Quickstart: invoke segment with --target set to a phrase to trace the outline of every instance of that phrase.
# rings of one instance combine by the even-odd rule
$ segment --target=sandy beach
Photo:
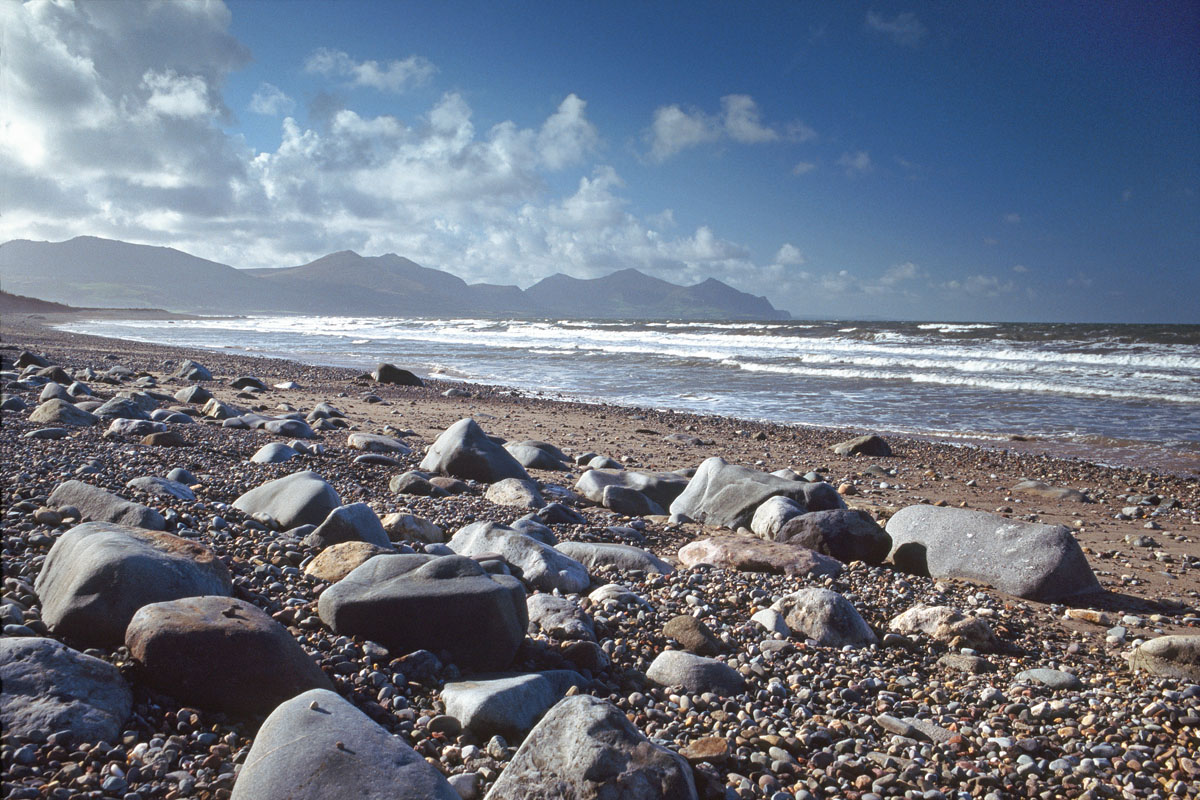
[[[554,527],[559,540],[614,541],[609,527],[636,525],[647,549],[678,568],[669,575],[593,573],[591,588],[617,580],[650,602],[653,613],[591,605],[609,666],[588,671],[587,693],[612,701],[652,740],[680,752],[709,737],[726,742],[720,756],[689,758],[701,797],[1034,796],[1195,796],[1200,693],[1189,682],[1131,672],[1123,658],[1135,642],[1166,634],[1196,634],[1200,602],[1200,486],[1193,479],[1043,456],[1034,441],[979,448],[889,437],[892,457],[836,456],[830,445],[872,431],[802,428],[656,410],[564,402],[494,387],[426,380],[423,387],[386,385],[352,370],[66,334],[46,326],[58,316],[5,315],[0,345],[6,370],[21,351],[37,353],[70,372],[124,366],[156,391],[171,394],[188,384],[169,378],[185,358],[204,364],[216,379],[204,384],[220,402],[264,415],[310,410],[322,401],[337,406],[353,431],[400,437],[413,450],[395,466],[355,462],[343,429],[316,432],[325,452],[271,465],[249,462],[260,446],[289,437],[226,427],[214,419],[173,426],[188,447],[159,448],[104,434],[105,425],[73,428],[60,440],[27,439],[39,392],[4,389],[25,399],[28,409],[3,412],[5,602],[17,603],[31,632],[44,633],[31,587],[49,548],[71,525],[34,518],[58,484],[82,473],[88,482],[183,518],[229,567],[236,594],[284,623],[345,696],[410,744],[439,770],[481,798],[513,759],[516,744],[431,729],[431,720],[446,713],[438,691],[458,670],[407,683],[404,702],[380,701],[371,674],[404,669],[397,659],[373,660],[362,640],[336,636],[319,625],[314,606],[324,585],[293,569],[285,578],[265,567],[299,566],[229,505],[247,490],[302,469],[320,473],[345,503],[364,501],[382,518],[399,512],[423,517],[450,535],[472,521],[511,524],[529,510],[491,504],[481,488],[450,497],[400,496],[388,488],[393,476],[416,467],[426,449],[450,425],[469,416],[495,438],[548,441],[571,456],[592,451],[639,471],[689,470],[712,456],[763,472],[814,472],[882,525],[901,508],[916,505],[959,507],[1070,528],[1104,591],[1065,606],[1020,599],[962,580],[937,581],[855,561],[834,580],[681,566],[678,549],[716,531],[656,516],[633,520],[560,492],[587,523]],[[94,790],[106,797],[228,797],[261,719],[190,709],[140,681],[127,649],[118,646],[88,652],[118,666],[133,684],[135,713],[107,754],[41,743],[18,759],[19,741],[4,744],[4,797],[56,797]],[[984,612],[1006,649],[986,656],[996,673],[949,673],[937,660],[955,649],[918,636],[916,649],[878,646],[862,653],[793,641],[787,650],[762,649],[763,631],[747,621],[754,612],[803,586],[827,586],[850,598],[881,639],[893,617],[919,601]],[[680,612],[699,617],[723,643],[722,657],[744,676],[748,686],[735,702],[699,704],[646,682],[645,670],[667,643],[662,624]],[[197,477],[196,501],[140,495],[125,488],[127,480],[179,467]],[[524,642],[513,667],[523,671],[572,666],[560,642],[540,631]],[[872,719],[902,712],[931,720],[953,735],[945,742],[888,736]],[[1081,678],[1083,689],[1053,690],[1015,677],[1038,666],[1064,670]],[[529,471],[546,493],[572,489],[586,468],[572,464],[570,471]],[[1028,479],[1082,492],[1090,502],[1048,498],[1012,490]],[[151,769],[144,752],[179,736],[172,769]],[[248,375],[261,379],[268,391],[249,393],[229,387],[233,378]],[[90,381],[98,400],[133,386]],[[1029,713],[1042,701],[1060,703],[1057,713]],[[1003,694],[1005,702],[980,700],[988,686]],[[124,778],[104,789],[116,763]]]

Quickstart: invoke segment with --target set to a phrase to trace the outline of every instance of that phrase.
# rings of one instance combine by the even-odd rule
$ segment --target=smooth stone
[[[791,519],[807,512],[807,508],[792,497],[776,496],[767,499],[755,510],[750,526],[751,531],[758,537],[768,541],[786,541],[778,535],[785,524]]]
[[[752,536],[729,535],[691,542],[680,549],[678,556],[684,566],[691,567],[702,564],[738,571],[819,577],[835,577],[844,570],[842,563],[833,558],[800,546],[775,542],[767,542]]]
[[[550,471],[564,471],[569,468],[563,463],[565,456],[561,459],[555,456],[552,451],[526,443],[507,443],[503,446],[509,454],[526,469],[536,469]]]
[[[460,800],[458,795],[442,774],[400,738],[391,734],[337,694],[323,689],[312,689],[283,703],[268,716],[253,738],[253,743],[233,787],[231,800],[326,800],[332,797],[350,796],[363,800]]]
[[[409,471],[392,477],[389,481],[389,489],[392,493],[418,496],[431,496],[436,497],[445,496],[447,492],[425,476],[414,471]]]
[[[251,456],[250,461],[253,463],[268,464],[283,463],[300,454],[297,450],[281,442],[271,442],[261,447]]]
[[[99,488],[77,480],[69,480],[57,486],[49,496],[47,504],[52,507],[74,506],[80,513],[80,518],[86,521],[105,522],[153,530],[163,530],[166,526],[165,520],[157,510],[132,502]]]
[[[4,686],[0,698],[0,722],[6,738],[44,742],[52,735],[66,730],[74,740],[84,742],[117,741],[132,708],[132,692],[116,667],[102,660],[79,652],[57,641],[47,638],[6,636],[0,639],[0,682]]]
[[[304,542],[311,546],[322,548],[338,543],[352,541],[363,541],[387,549],[392,549],[391,541],[381,522],[373,510],[364,502],[340,506],[332,510],[313,532],[304,538]]]
[[[668,574],[674,571],[672,566],[649,551],[635,546],[610,543],[577,542],[567,541],[555,545],[556,549],[584,565],[590,572],[602,566],[612,566],[625,571],[639,570],[647,573]]]
[[[531,478],[523,467],[500,445],[490,439],[473,419],[467,418],[454,423],[434,441],[420,465],[420,469],[465,480],[474,480],[491,484],[510,477],[527,481]]]
[[[593,621],[589,615],[573,600],[546,593],[536,593],[526,598],[529,621],[538,625],[542,631],[553,638],[560,639],[596,640]]]
[[[686,651],[693,654],[703,656],[716,656],[726,649],[704,622],[688,614],[682,614],[674,617],[665,624],[662,631],[664,636],[677,642]]]
[[[1129,656],[1130,669],[1143,670],[1152,674],[1200,683],[1200,635],[1170,635],[1153,638],[1136,647]]]
[[[690,766],[680,756],[647,740],[615,705],[587,695],[577,695],[564,699],[551,708],[526,738],[487,796],[487,800],[526,800],[532,798],[570,797],[574,800],[697,800]]]
[[[192,405],[204,405],[214,398],[210,391],[199,385],[194,385],[181,389],[175,393],[174,399],[181,403]]]
[[[43,388],[38,397],[40,404],[52,399],[58,399],[63,400],[69,403],[73,403],[75,399],[70,393],[64,385],[50,380]]]
[[[602,506],[620,515],[632,517],[661,516],[665,514],[664,509],[642,492],[616,485],[608,485],[603,488],[600,502]]]
[[[149,412],[158,404],[154,402],[139,402],[138,398],[123,396],[117,396],[106,401],[93,412],[99,418],[103,420],[123,419],[140,420],[149,420]]]
[[[241,415],[241,412],[236,408],[221,402],[214,397],[210,397],[204,404],[201,409],[201,414],[206,417],[219,420],[227,420],[235,418]]]
[[[590,582],[588,571],[583,564],[531,537],[504,526],[489,522],[477,522],[458,530],[447,545],[459,555],[476,556],[487,554],[498,554],[524,582],[542,591],[551,592],[556,589],[565,594],[581,592],[587,588]]]
[[[211,371],[199,363],[193,360],[187,359],[182,362],[179,367],[171,376],[179,380],[202,381],[211,381],[214,379]]]
[[[373,379],[378,383],[405,386],[421,387],[425,385],[420,378],[410,371],[388,363],[379,363],[376,368],[371,374]]]
[[[383,518],[382,525],[391,541],[413,541],[427,543],[441,543],[445,541],[445,536],[443,531],[440,527],[425,519],[411,514],[391,513]]]
[[[847,563],[858,560],[873,565],[881,564],[887,557],[892,545],[891,538],[881,526],[867,513],[860,510],[838,509],[804,513],[788,520],[777,533],[778,540],[809,548]]]
[[[1053,487],[1043,482],[1032,480],[1024,480],[1013,486],[1011,491],[1015,493],[1026,494],[1049,500],[1082,503],[1091,502],[1089,498],[1081,491],[1065,487]]]
[[[275,520],[282,531],[305,524],[320,525],[332,510],[342,504],[334,488],[318,474],[311,471],[303,471],[273,480],[243,494],[234,501],[233,506],[248,515],[265,514]]]
[[[532,515],[528,515],[513,522],[512,529],[529,536],[551,547],[557,547],[559,542],[552,529],[538,521]]]
[[[29,422],[36,424],[49,425],[90,426],[99,423],[99,417],[62,399],[52,399],[36,407],[29,417]]]
[[[167,478],[162,478],[155,476],[143,476],[129,480],[126,484],[126,488],[142,491],[149,494],[179,499],[189,501],[195,501],[196,497],[190,486]]]
[[[99,522],[89,522],[74,527],[54,542],[33,587],[42,604],[42,619],[54,634],[90,645],[102,646],[122,643],[127,624],[139,608],[150,603],[203,595],[229,596],[233,585],[225,566],[212,550],[201,544],[166,533]]]
[[[112,420],[104,435],[107,439],[116,436],[143,436],[167,430],[166,423],[145,419],[116,418]]]
[[[236,598],[205,596],[148,604],[136,611],[125,632],[125,643],[147,683],[187,704],[240,716],[268,711],[307,689],[333,689],[329,679],[285,627],[255,606]]]
[[[840,647],[848,645],[855,647],[869,646],[877,643],[877,637],[851,603],[838,593],[823,588],[809,587],[787,595],[774,603],[771,608],[783,615],[790,630],[796,634],[815,641],[822,646]]]
[[[71,432],[66,428],[58,427],[51,427],[34,430],[24,434],[22,438],[41,440],[58,440],[67,437]]]
[[[877,435],[871,434],[838,443],[830,447],[831,451],[838,455],[847,456],[863,455],[874,457],[889,457],[894,455],[886,441]]]
[[[702,463],[684,490],[670,505],[670,514],[681,514],[706,525],[736,529],[749,526],[758,507],[770,497],[785,496],[802,503],[809,511],[845,507],[841,497],[828,484],[809,484],[785,479],[744,467],[730,464],[718,457],[712,457]],[[815,487],[824,487],[832,493],[827,497]]]
[[[901,509],[888,521],[886,529],[893,542],[891,560],[899,569],[936,578],[960,578],[981,583],[1021,598],[1049,602],[1101,591],[1100,586],[1079,545],[1066,527],[1016,521],[985,512],[918,504]]]
[[[745,681],[735,669],[724,662],[677,650],[665,650],[657,656],[646,671],[646,676],[649,680],[662,686],[679,686],[694,694],[708,692],[721,696],[735,695],[745,690]]]
[[[582,474],[575,484],[575,491],[592,502],[603,505],[605,488],[614,486],[641,493],[660,508],[665,509],[682,493],[688,484],[688,478],[673,472],[660,472],[650,473],[622,470],[618,464],[616,469],[604,468],[593,468]]]
[[[479,670],[501,670],[509,666],[525,636],[528,623],[524,586],[513,576],[489,576],[476,561],[462,556],[380,555],[367,561],[320,595],[317,608],[321,619],[339,634],[359,636],[377,642],[395,653],[408,653],[420,649],[449,651],[460,667]]]
[[[347,541],[330,545],[321,551],[305,568],[305,574],[319,581],[327,583],[335,583],[343,579],[356,568],[374,556],[396,552],[392,547],[385,548],[363,541]]]
[[[180,483],[190,487],[200,483],[195,475],[185,468],[177,467],[170,470],[165,477],[169,480]]]
[[[545,501],[537,487],[536,483],[531,480],[524,480],[516,478],[505,478],[490,485],[485,494],[485,499],[496,505],[514,507],[525,509],[536,509],[545,505]]]
[[[575,525],[587,523],[587,519],[573,508],[558,502],[553,502],[540,509],[532,512],[533,516],[542,523],[547,525],[558,524]]]
[[[996,666],[982,657],[955,653],[950,653],[938,658],[937,666],[948,670],[977,675],[995,672]]]
[[[481,737],[500,735],[515,741],[521,739],[551,707],[561,700],[570,687],[583,687],[587,682],[579,673],[568,670],[551,670],[536,673],[518,674],[481,675],[467,681],[447,683],[440,694],[447,713],[460,721],[463,727]]]
[[[679,754],[691,764],[698,764],[704,762],[715,764],[720,764],[725,762],[729,754],[729,747],[727,741],[720,737],[711,736],[699,739],[689,743],[679,749]]]
[[[768,608],[760,610],[751,616],[750,619],[771,633],[779,634],[783,636],[789,636],[791,632],[783,615],[777,611]]]
[[[1036,668],[1019,672],[1013,680],[1019,681],[1034,681],[1055,690],[1072,690],[1082,688],[1082,684],[1078,676],[1055,669],[1043,668]]]
[[[395,438],[376,434],[353,432],[348,434],[346,444],[348,448],[376,453],[395,453],[406,455],[412,452],[411,448],[403,442]]]
[[[164,432],[153,433],[146,436],[141,440],[141,444],[149,446],[170,447],[184,447],[191,446],[191,443],[177,431],[168,430]]]

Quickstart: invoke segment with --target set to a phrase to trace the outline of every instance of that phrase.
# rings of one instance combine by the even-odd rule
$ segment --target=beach
[[[187,358],[201,363],[215,378],[202,384],[221,402],[257,415],[308,412],[324,401],[343,413],[349,428],[315,431],[323,452],[269,465],[249,461],[263,445],[292,437],[224,426],[170,399],[196,422],[169,426],[188,446],[153,447],[132,436],[105,435],[105,425],[73,427],[62,439],[28,439],[39,390],[5,388],[28,406],[3,416],[5,603],[12,601],[29,633],[46,635],[32,586],[50,548],[72,526],[43,511],[55,486],[75,477],[168,513],[217,554],[233,577],[234,595],[279,620],[318,663],[338,693],[408,744],[454,783],[461,796],[484,796],[514,760],[518,743],[445,727],[442,688],[464,674],[451,665],[414,680],[401,655],[382,655],[361,637],[334,634],[317,617],[318,596],[329,585],[302,572],[319,550],[309,545],[275,546],[276,533],[232,507],[238,496],[270,480],[311,469],[330,483],[343,503],[364,502],[379,516],[413,514],[452,534],[471,522],[513,523],[530,510],[488,501],[481,483],[456,496],[418,496],[394,492],[391,480],[416,466],[443,431],[466,417],[504,441],[546,441],[573,457],[586,451],[608,457],[628,471],[694,470],[711,456],[764,473],[789,469],[835,488],[846,505],[883,524],[906,507],[962,508],[1068,528],[1103,590],[1072,603],[1017,598],[977,582],[906,575],[885,564],[850,563],[838,577],[684,566],[679,549],[719,533],[711,527],[652,514],[627,517],[570,493],[588,468],[571,462],[567,471],[529,470],[542,492],[583,514],[584,523],[552,525],[558,540],[638,543],[676,568],[667,575],[599,567],[581,597],[612,580],[646,600],[645,608],[587,600],[604,658],[586,662],[542,629],[525,638],[513,663],[516,672],[574,668],[588,679],[576,690],[614,703],[653,742],[686,755],[700,797],[1037,796],[1195,797],[1200,745],[1200,690],[1191,681],[1131,671],[1125,657],[1139,642],[1164,635],[1196,634],[1200,619],[1200,484],[1188,475],[1049,456],[1036,439],[957,443],[887,434],[892,456],[836,455],[830,446],[875,430],[792,425],[623,404],[563,401],[534,391],[426,377],[420,387],[380,383],[360,369],[68,333],[47,326],[65,318],[5,315],[2,333],[5,370],[23,350],[39,354],[70,372],[126,367],[129,377],[114,383],[85,381],[99,400],[141,386],[171,395],[189,384],[170,377]],[[121,670],[133,687],[134,712],[108,750],[5,740],[5,797],[64,797],[89,790],[116,797],[229,797],[262,717],[197,710],[146,684],[126,647],[88,650]],[[867,650],[813,645],[798,636],[773,638],[748,619],[780,598],[807,587],[829,588],[850,599],[881,641]],[[703,621],[719,641],[720,658],[742,677],[746,687],[721,700],[656,684],[645,677],[652,661],[674,642],[662,626],[682,613]],[[994,671],[959,671],[942,659],[963,650],[921,635],[885,642],[891,619],[919,602],[953,607],[988,621],[1004,646],[984,656]],[[129,480],[176,469],[193,473],[195,500],[145,495],[125,487]],[[412,450],[391,464],[355,461],[348,431],[399,438]],[[1068,673],[1080,681],[1057,689],[1021,675],[1038,667]],[[1087,501],[1013,490],[1024,480],[1080,492]],[[882,729],[880,717],[922,719],[935,733]],[[252,393],[229,386],[239,375],[259,378],[267,390]],[[397,671],[409,676],[396,695],[378,691]]]

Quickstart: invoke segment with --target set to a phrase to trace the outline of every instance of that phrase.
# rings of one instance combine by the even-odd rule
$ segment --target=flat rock
[[[86,655],[52,639],[37,637],[6,637],[0,638],[0,682],[4,686],[0,698],[0,723],[6,736],[43,743],[53,732],[68,731],[79,742],[118,741],[132,706],[132,692],[116,667],[100,659]]]
[[[441,497],[447,494],[446,490],[439,487],[426,476],[415,471],[408,471],[399,475],[393,476],[389,481],[389,490],[397,494]]]
[[[1032,480],[1024,480],[1013,486],[1011,492],[1025,494],[1049,500],[1082,503],[1091,502],[1085,493],[1075,489],[1066,487],[1053,487],[1043,482]]]
[[[524,468],[500,445],[490,439],[473,419],[467,418],[455,423],[440,435],[430,447],[425,457],[420,464],[420,469],[466,480],[475,480],[486,483],[493,483],[508,478],[531,479]]]
[[[575,491],[595,503],[604,505],[604,490],[611,485],[641,493],[658,506],[665,509],[684,491],[688,484],[688,478],[674,472],[663,472],[649,473],[607,468],[593,468],[583,473],[575,485]]]
[[[750,619],[772,634],[778,634],[785,637],[790,635],[791,632],[783,615],[775,610],[768,608],[759,611],[752,615]]]
[[[892,618],[888,629],[903,634],[922,633],[939,642],[959,648],[965,647],[986,652],[993,652],[1001,649],[1001,644],[986,621],[972,616],[968,616],[948,606],[930,606],[919,604]]]
[[[537,487],[536,483],[531,480],[524,480],[516,478],[506,478],[489,485],[484,498],[493,504],[528,509],[536,509],[545,505],[545,501]]]
[[[1015,521],[985,512],[927,505],[905,507],[890,518],[885,529],[894,541],[890,558],[899,569],[936,578],[960,578],[981,583],[1022,598],[1050,602],[1100,591],[1100,586],[1078,544],[1066,527]]]
[[[211,381],[214,379],[211,371],[199,363],[193,360],[187,359],[182,362],[179,367],[172,375],[175,379],[194,381]]]
[[[188,705],[239,715],[264,712],[308,689],[333,689],[327,677],[286,628],[250,603],[229,597],[205,596],[147,604],[135,613],[125,632],[125,643],[147,683]]]
[[[303,471],[271,481],[241,495],[233,503],[234,507],[249,515],[264,513],[276,521],[280,529],[284,530],[306,524],[320,525],[332,510],[342,504],[334,488],[318,474],[311,471]]]
[[[62,399],[52,399],[38,405],[29,416],[30,423],[45,425],[91,426],[99,423],[99,417]]]
[[[461,555],[476,556],[492,553],[499,555],[524,582],[542,591],[551,592],[556,589],[565,594],[581,592],[588,587],[590,580],[586,566],[563,553],[529,536],[502,525],[488,522],[476,522],[459,530],[447,544],[450,548]]]
[[[703,656],[716,656],[726,649],[704,622],[689,614],[680,614],[669,620],[663,627],[663,635],[677,642],[686,651],[693,654]]]
[[[838,443],[830,447],[830,450],[839,455],[846,456],[864,455],[874,457],[889,457],[893,455],[890,447],[885,440],[877,435],[871,434]]]
[[[599,543],[567,541],[555,545],[556,549],[584,565],[590,572],[602,566],[613,566],[624,571],[636,570],[650,573],[667,574],[673,571],[672,566],[649,551],[635,546],[612,543]]]
[[[396,552],[392,547],[384,548],[365,541],[346,541],[330,545],[323,550],[305,567],[305,574],[317,580],[328,583],[335,583],[343,579],[356,568],[374,556]]]
[[[571,507],[558,502],[553,502],[533,512],[532,516],[544,524],[549,525],[555,524],[578,525],[587,523],[587,518]]]
[[[838,593],[824,588],[809,587],[790,594],[775,602],[770,608],[782,614],[789,629],[795,634],[815,641],[821,646],[840,647],[844,646],[863,647],[873,645],[879,640],[852,604]]]
[[[359,636],[376,641],[397,655],[421,649],[449,651],[460,667],[479,670],[502,670],[510,665],[525,634],[528,621],[524,587],[515,577],[489,575],[472,559],[460,556],[397,555],[374,556],[321,594],[317,607],[321,618],[338,634]]]
[[[112,398],[105,402],[92,413],[102,420],[128,419],[135,420],[149,420],[149,411],[143,408],[134,398],[117,396]]]
[[[355,541],[367,542],[382,548],[391,549],[391,541],[380,520],[373,510],[364,502],[340,506],[332,510],[314,531],[304,538],[304,542],[311,546],[322,548],[342,542]]]
[[[141,440],[141,444],[149,446],[166,447],[186,447],[191,446],[191,442],[176,431],[169,430],[163,432],[153,433],[146,436]]]
[[[665,514],[664,509],[642,492],[616,485],[608,485],[603,488],[600,501],[601,505],[622,516],[635,517],[645,517]]]
[[[427,543],[441,543],[445,541],[445,534],[441,528],[428,520],[411,514],[392,513],[385,516],[382,520],[382,525],[391,541],[413,541]]]
[[[805,513],[789,519],[778,531],[778,540],[809,548],[847,563],[857,560],[874,565],[882,563],[887,557],[891,549],[891,536],[867,513],[860,510],[837,509]]]
[[[1136,670],[1143,670],[1151,674],[1196,682],[1200,682],[1200,635],[1170,635],[1156,637],[1145,642],[1132,651],[1129,658],[1130,668]]]
[[[111,523],[153,530],[163,530],[167,524],[159,512],[146,506],[132,502],[99,488],[77,480],[69,480],[57,486],[48,498],[48,505],[56,508],[72,506],[79,510],[82,520]]]
[[[711,692],[720,696],[736,695],[745,689],[744,679],[734,668],[718,660],[676,650],[665,650],[657,656],[646,671],[646,677],[651,681],[664,687],[679,686],[693,694]]]
[[[129,480],[126,484],[126,488],[142,491],[148,494],[174,498],[189,501],[195,501],[196,497],[190,486],[174,480],[153,476],[143,476]]]
[[[938,667],[951,671],[977,675],[990,673],[996,671],[996,666],[982,657],[957,653],[951,653],[941,656],[936,663]]]
[[[593,621],[589,615],[573,600],[546,593],[537,593],[527,597],[527,607],[529,620],[538,626],[547,635],[557,639],[596,640]]]
[[[563,699],[548,712],[526,738],[487,796],[487,800],[526,800],[532,798],[570,798],[574,800],[695,800],[697,796],[689,766],[680,756],[647,740],[615,705],[587,695],[578,695]]]
[[[214,398],[210,391],[199,385],[193,385],[179,390],[175,393],[174,397],[178,402],[193,405],[203,405]]]
[[[1056,690],[1073,690],[1082,688],[1082,684],[1077,676],[1060,670],[1048,668],[1035,668],[1019,672],[1014,678],[1015,681],[1032,681]]]
[[[49,427],[30,431],[24,434],[22,438],[41,440],[56,440],[64,438],[70,435],[70,430],[62,427]]]
[[[406,455],[412,452],[410,447],[403,442],[392,437],[376,434],[353,432],[348,434],[346,443],[348,448],[376,453],[394,453]]]
[[[35,591],[42,604],[42,619],[54,634],[93,646],[121,644],[127,624],[139,608],[150,603],[203,595],[229,596],[232,586],[228,571],[212,550],[200,544],[166,533],[100,522],[89,522],[74,527],[55,541],[34,584]]]
[[[253,743],[232,790],[232,800],[320,800],[347,796],[370,800],[461,800],[444,776],[399,737],[394,736],[334,692],[315,688],[281,704],[268,716],[255,735]]]
[[[512,741],[519,741],[553,705],[562,699],[566,692],[573,686],[583,687],[587,682],[579,673],[569,670],[550,670],[536,673],[518,674],[481,675],[470,680],[446,684],[441,695],[447,714],[459,720],[464,727],[483,739],[498,734]]]
[[[731,535],[695,541],[684,546],[678,553],[681,564],[689,567],[704,564],[737,571],[821,577],[839,575],[843,569],[842,563],[833,558],[800,546],[776,542],[767,542],[755,537]]]
[[[167,427],[165,423],[146,419],[117,418],[112,420],[104,435],[110,438],[116,436],[145,436],[153,433],[165,431]]]

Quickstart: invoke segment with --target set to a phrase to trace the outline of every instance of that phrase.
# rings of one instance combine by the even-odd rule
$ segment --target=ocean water
[[[1200,326],[871,322],[772,322],[768,323],[441,319],[266,316],[191,320],[80,321],[60,326],[66,330],[176,345],[291,358],[309,363],[367,368],[387,360],[424,375],[502,385],[552,396],[809,425],[856,428],[966,442],[1005,442],[1015,435],[1035,440],[1046,451],[1110,463],[1188,473],[1200,471]]]

